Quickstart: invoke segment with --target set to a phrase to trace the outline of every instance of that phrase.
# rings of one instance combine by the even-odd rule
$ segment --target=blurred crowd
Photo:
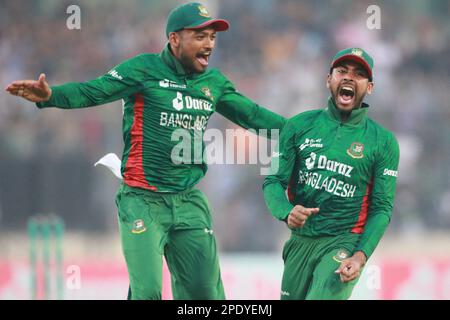
[[[262,105],[287,117],[309,109],[323,107],[328,95],[325,83],[331,59],[336,51],[349,46],[363,46],[375,59],[374,75],[375,91],[368,99],[371,117],[396,134],[401,148],[401,160],[394,215],[388,233],[421,233],[450,230],[450,87],[450,2],[446,0],[420,1],[362,1],[238,0],[214,1],[206,0],[205,4],[213,13],[229,20],[231,25],[230,31],[218,34],[217,45],[211,63],[231,79],[239,90]],[[0,99],[0,230],[23,229],[29,216],[38,213],[56,213],[65,218],[68,229],[98,232],[116,232],[114,198],[118,182],[102,168],[94,168],[93,164],[107,152],[122,153],[121,102],[86,110],[37,110],[32,104],[1,92]],[[170,9],[182,2],[173,0],[115,0],[101,1],[9,0],[0,2],[0,82],[3,87],[15,79],[35,79],[44,71],[50,84],[89,80],[101,75],[123,60],[142,52],[159,52],[165,44],[165,20]],[[278,249],[287,236],[287,228],[270,216],[265,206],[261,189],[263,178],[258,165],[211,165],[200,187],[210,198],[219,245],[225,251],[268,251]],[[70,30],[66,27],[67,7],[75,3],[81,7],[81,30]],[[378,3],[381,10],[381,29],[369,29],[367,7]],[[209,128],[223,129],[236,127],[218,114],[210,120]]]

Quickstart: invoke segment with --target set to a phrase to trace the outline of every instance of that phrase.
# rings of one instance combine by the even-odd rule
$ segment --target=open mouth
[[[207,67],[209,63],[208,63],[211,52],[203,52],[205,53],[200,53],[196,55],[196,58],[199,63],[204,67]]]
[[[355,94],[355,89],[352,87],[348,85],[344,85],[339,89],[338,94],[338,99],[341,105],[350,105],[352,102],[354,98]]]

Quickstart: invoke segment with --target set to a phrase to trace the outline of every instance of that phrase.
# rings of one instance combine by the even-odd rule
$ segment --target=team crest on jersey
[[[206,96],[212,100],[214,100],[214,98],[211,93],[210,89],[207,87],[203,87],[201,90],[205,95]]]
[[[132,233],[137,234],[138,234],[142,233],[146,231],[146,226],[145,228],[144,221],[142,219],[138,219],[133,222]]]
[[[349,148],[347,150],[347,154],[351,156],[352,158],[356,158],[359,159],[364,157],[363,150],[364,152],[364,144],[357,142],[353,142]]]
[[[335,260],[337,262],[341,263],[341,262],[349,257],[349,252],[345,249],[339,249],[335,255],[333,256],[333,260]]]

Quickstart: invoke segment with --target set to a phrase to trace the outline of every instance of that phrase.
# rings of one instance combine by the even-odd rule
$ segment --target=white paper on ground
[[[121,161],[115,153],[108,153],[93,165],[96,166],[99,164],[104,166],[108,168],[117,178],[122,179],[121,170]]]

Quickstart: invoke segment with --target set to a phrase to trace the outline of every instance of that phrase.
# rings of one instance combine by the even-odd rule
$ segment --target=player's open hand
[[[47,82],[45,78],[45,74],[40,74],[39,79],[37,80],[23,80],[15,81],[8,85],[5,89],[8,92],[13,95],[22,97],[32,102],[41,102],[49,100],[52,93],[51,89]]]
[[[296,205],[291,211],[288,217],[287,221],[288,225],[290,228],[294,228],[303,227],[306,221],[310,215],[315,214],[319,212],[319,208],[306,208],[300,205]]]
[[[339,268],[334,272],[340,275],[341,282],[348,282],[353,280],[359,277],[361,271],[366,262],[366,257],[363,252],[357,251],[353,256],[349,258],[342,261]]]

